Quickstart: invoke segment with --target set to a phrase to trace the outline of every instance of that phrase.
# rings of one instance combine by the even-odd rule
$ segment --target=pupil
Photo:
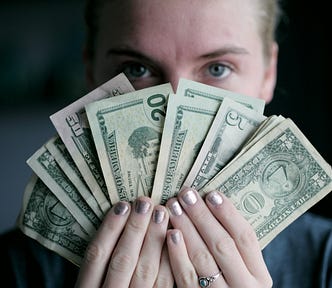
[[[134,65],[131,70],[132,75],[138,77],[138,76],[142,76],[145,72],[145,67],[144,67],[141,65]]]
[[[222,75],[223,71],[223,67],[220,65],[214,65],[210,67],[210,71],[213,76],[218,76]]]

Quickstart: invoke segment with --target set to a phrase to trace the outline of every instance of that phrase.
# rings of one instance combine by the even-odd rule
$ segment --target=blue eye
[[[227,76],[228,76],[231,71],[230,68],[222,64],[218,63],[214,64],[213,64],[208,67],[208,71],[210,75],[216,78],[223,78]]]
[[[147,77],[151,75],[150,71],[144,65],[137,63],[128,63],[123,69],[123,71],[125,74],[129,79],[133,79]]]

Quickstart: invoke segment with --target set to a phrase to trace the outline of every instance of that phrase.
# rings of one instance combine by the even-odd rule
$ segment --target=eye
[[[133,62],[131,63],[127,63],[123,65],[122,70],[124,74],[129,78],[127,79],[135,80],[139,78],[151,77],[151,73],[147,67],[139,63]]]
[[[219,63],[215,63],[208,66],[208,74],[212,76],[212,77],[219,78],[224,78],[228,76],[231,72],[231,68],[223,64]]]

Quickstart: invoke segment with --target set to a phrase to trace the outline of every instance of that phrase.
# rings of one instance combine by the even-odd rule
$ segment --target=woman
[[[123,202],[116,204],[107,215],[88,248],[76,281],[76,287],[171,287],[174,283],[178,287],[271,287],[273,282],[276,287],[327,287],[331,284],[331,266],[332,237],[331,222],[308,215],[302,216],[284,231],[261,252],[256,236],[250,225],[237,211],[227,198],[213,191],[202,200],[194,189],[185,189],[175,198],[168,201],[166,207],[153,205],[150,198],[140,197],[133,205]],[[121,72],[125,73],[136,89],[170,82],[175,90],[180,77],[190,79],[262,99],[268,103],[272,99],[276,80],[278,46],[273,37],[279,13],[277,0],[258,0],[254,1],[224,0],[203,1],[195,0],[170,0],[166,1],[146,0],[118,0],[108,1],[88,1],[87,11],[88,35],[85,55],[87,79],[92,89]],[[58,268],[47,282],[61,281],[54,275],[75,274],[64,285],[72,282],[77,271],[65,271],[60,258],[40,270]],[[57,257],[35,247],[38,255],[48,253],[49,262]],[[169,222],[174,229],[168,229]]]

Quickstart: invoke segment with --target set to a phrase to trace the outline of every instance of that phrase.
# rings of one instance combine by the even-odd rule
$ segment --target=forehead
[[[226,45],[242,45],[248,41],[257,40],[258,34],[257,24],[255,20],[254,1],[231,0],[127,0],[106,1],[100,15],[99,26],[100,39],[115,44],[126,45],[126,44],[152,47],[158,43],[165,43],[165,39],[169,41],[168,45],[171,46],[175,45],[177,49],[184,47],[197,47],[198,49],[218,45],[222,42]]]

